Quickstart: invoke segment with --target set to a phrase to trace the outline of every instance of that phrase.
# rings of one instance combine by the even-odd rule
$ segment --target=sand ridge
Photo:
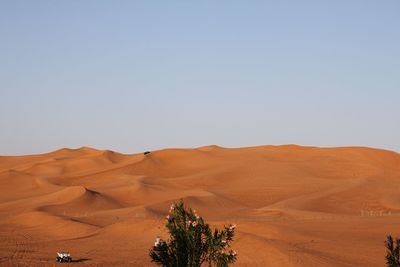
[[[62,249],[70,250],[78,266],[152,266],[149,260],[148,251],[157,235],[166,235],[164,227],[165,217],[169,206],[174,200],[182,199],[214,226],[220,227],[231,222],[238,225],[234,247],[239,253],[237,266],[383,266],[385,251],[383,242],[387,233],[400,234],[400,154],[385,150],[362,147],[319,148],[293,145],[228,148],[212,145],[190,149],[166,149],[154,151],[147,155],[139,154],[126,155],[116,152],[85,147],[77,149],[61,149],[48,153],[35,155],[0,157],[0,266],[54,266],[55,251]]]

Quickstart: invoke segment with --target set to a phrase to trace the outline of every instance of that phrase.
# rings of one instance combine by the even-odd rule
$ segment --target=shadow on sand
[[[91,260],[92,259],[86,258],[81,258],[79,259],[74,259],[71,261],[72,263],[77,262],[83,262]]]

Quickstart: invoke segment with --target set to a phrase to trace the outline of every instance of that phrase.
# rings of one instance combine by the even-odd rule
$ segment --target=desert
[[[169,207],[174,201],[181,200],[194,209],[212,226],[219,227],[233,223],[238,226],[233,246],[238,253],[238,259],[234,266],[308,266],[365,266],[375,267],[385,265],[385,238],[387,234],[399,235],[400,213],[400,154],[386,150],[363,147],[340,147],[328,148],[291,145],[226,148],[213,145],[195,148],[157,150],[150,153],[125,154],[86,147],[75,149],[63,148],[50,153],[20,156],[0,156],[0,266],[56,266],[55,257],[57,250],[68,250],[76,261],[70,264],[74,266],[154,266],[148,254],[156,236],[167,236],[164,226]]]

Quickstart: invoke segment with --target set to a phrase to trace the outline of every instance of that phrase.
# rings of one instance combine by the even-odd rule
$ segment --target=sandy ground
[[[69,250],[76,261],[71,266],[152,266],[148,253],[157,235],[166,236],[164,225],[169,206],[174,200],[183,199],[211,224],[218,227],[231,223],[237,223],[237,235],[232,247],[238,252],[238,260],[235,266],[269,266],[273,267],[292,266],[351,266],[376,267],[385,265],[385,253],[384,242],[386,234],[400,235],[400,154],[383,150],[355,147],[331,148],[288,146],[266,146],[230,149],[213,146],[190,149],[170,149],[155,151],[147,155],[140,154],[128,155],[88,148],[58,150],[47,154],[9,157],[0,157],[0,266],[55,266],[56,251]]]

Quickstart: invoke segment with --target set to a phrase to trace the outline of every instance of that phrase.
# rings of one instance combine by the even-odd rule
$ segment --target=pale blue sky
[[[230,147],[294,143],[302,145],[331,146],[370,146],[400,151],[400,0],[372,1],[364,0],[306,1],[57,1],[0,1],[0,155],[39,153],[65,147],[89,146],[129,153],[168,147],[193,147],[212,144]]]

